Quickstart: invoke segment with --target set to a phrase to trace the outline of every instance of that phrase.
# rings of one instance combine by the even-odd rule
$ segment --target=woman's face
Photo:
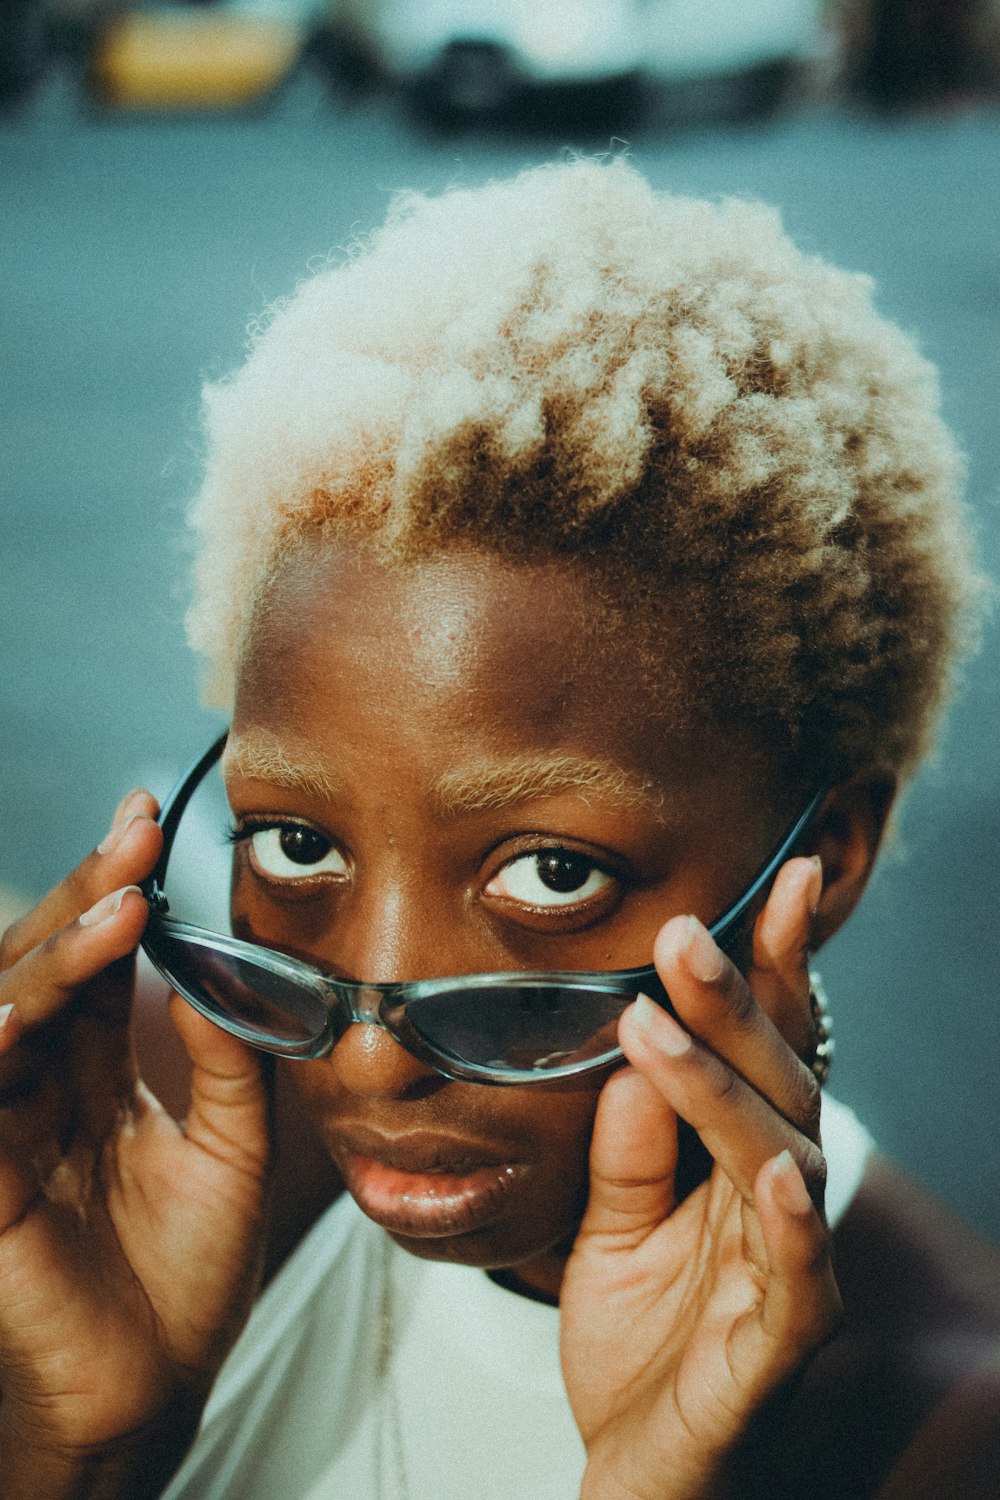
[[[298,551],[269,588],[245,653],[224,770],[238,830],[234,916],[243,931],[350,978],[382,982],[495,970],[624,968],[651,962],[653,936],[668,917],[689,911],[710,920],[740,893],[778,838],[794,807],[777,799],[762,756],[735,734],[697,724],[676,705],[697,700],[697,683],[686,682],[683,648],[664,649],[660,689],[652,700],[647,662],[623,613],[611,620],[586,573],[564,564],[510,565],[476,551],[455,553],[403,568],[387,568],[359,550],[342,546]],[[381,1028],[355,1023],[326,1058],[286,1066],[358,1204],[413,1253],[490,1267],[515,1266],[522,1281],[551,1291],[583,1208],[588,1146],[601,1075],[525,1088],[448,1081],[411,1055]]]

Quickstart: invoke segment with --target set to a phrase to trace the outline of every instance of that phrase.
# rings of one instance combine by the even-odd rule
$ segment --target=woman
[[[193,518],[202,535],[190,631],[233,722],[222,756],[233,848],[218,916],[186,925],[149,794],[130,793],[97,850],[4,939],[1,1052],[6,1104],[0,1186],[0,1443],[6,1497],[175,1496],[495,1495],[617,1497],[986,1495],[996,1488],[996,1276],[975,1240],[881,1160],[853,1116],[818,1094],[828,1046],[807,963],[861,898],[897,790],[925,751],[978,591],[955,493],[959,466],[924,362],[871,308],[867,285],[795,252],[766,210],[659,198],[622,162],[549,168],[478,192],[401,202],[374,244],[306,285],[260,336],[243,373],[207,394],[209,464]],[[350,1191],[305,1239],[254,1309],[269,1213],[271,1065],[299,1097]],[[192,1062],[192,1102],[182,1131],[137,1078],[128,1032],[130,966],[152,905],[147,947],[184,990],[171,1015]],[[178,841],[211,768],[207,757],[164,822]]]

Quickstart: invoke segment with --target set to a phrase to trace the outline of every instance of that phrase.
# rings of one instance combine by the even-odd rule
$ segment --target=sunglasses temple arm
[[[780,869],[794,854],[795,849],[831,789],[824,784],[813,796],[802,813],[789,830],[776,851],[767,861],[735,904],[711,925],[710,931],[716,942],[725,949],[726,939],[735,931],[739,931],[746,914],[762,894],[767,894]]]
[[[166,911],[166,903],[162,895],[166,871],[176,831],[186,807],[206,772],[221,758],[228,736],[227,729],[207,750],[194,761],[170,792],[162,805],[158,819],[163,833],[163,844],[159,860],[147,880],[143,884],[143,890],[159,910]]]

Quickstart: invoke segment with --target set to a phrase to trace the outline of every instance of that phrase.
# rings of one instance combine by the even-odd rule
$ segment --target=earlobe
[[[897,778],[893,772],[872,768],[832,787],[816,817],[810,836],[808,851],[820,855],[824,871],[823,889],[812,927],[811,948],[814,952],[841,927],[859,901],[874,866],[897,790]]]

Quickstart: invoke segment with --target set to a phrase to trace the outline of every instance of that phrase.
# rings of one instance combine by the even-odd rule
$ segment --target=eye
[[[322,874],[346,877],[349,872],[345,857],[323,834],[305,824],[287,823],[243,830],[239,838],[248,844],[251,864],[258,874],[273,880],[292,880]]]
[[[504,866],[485,888],[486,895],[498,896],[535,908],[568,906],[582,903],[595,896],[613,883],[613,878],[587,855],[562,848],[547,848],[514,859]]]

